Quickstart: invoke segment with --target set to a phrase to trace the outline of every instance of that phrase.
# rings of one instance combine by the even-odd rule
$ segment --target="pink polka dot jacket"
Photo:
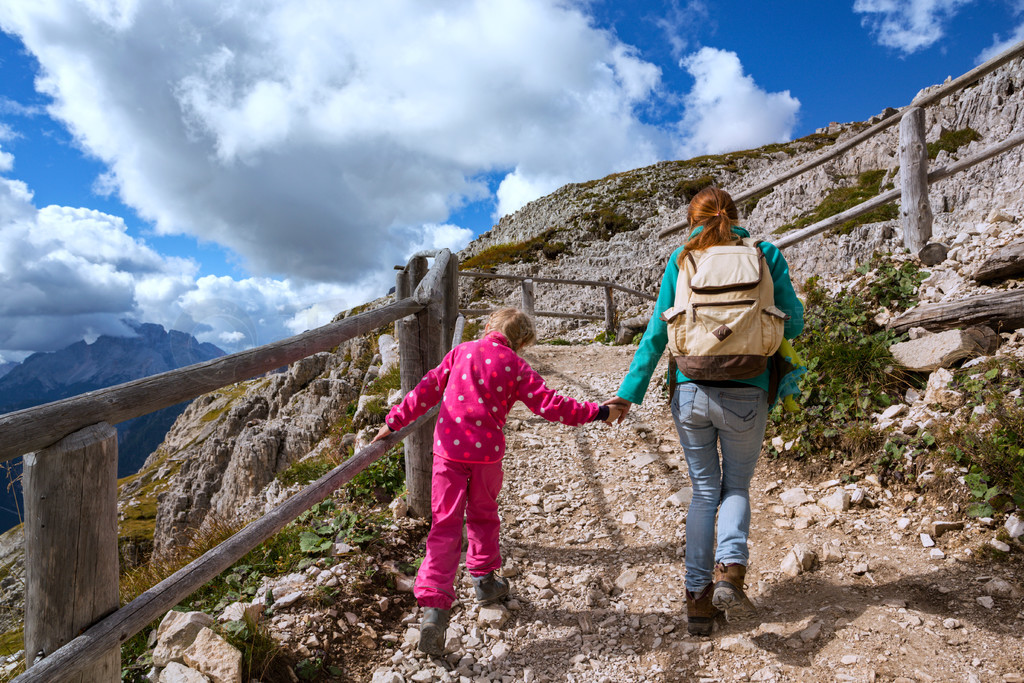
[[[575,426],[595,420],[600,412],[600,405],[592,402],[578,402],[549,389],[540,375],[512,350],[507,339],[498,331],[491,331],[481,339],[460,344],[447,354],[440,365],[430,371],[388,414],[385,422],[394,432],[411,423],[440,401],[441,405],[435,430],[433,451],[436,455],[452,461],[471,463],[500,462],[504,455],[505,441],[502,431],[508,414],[516,401],[521,401],[534,413],[550,421]]]

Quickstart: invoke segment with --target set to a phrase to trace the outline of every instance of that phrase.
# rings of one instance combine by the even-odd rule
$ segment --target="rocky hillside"
[[[284,372],[238,384],[198,399],[184,412],[140,473],[122,482],[120,509],[126,563],[169,555],[208,532],[253,518],[345,457],[374,430],[397,387],[392,338],[374,335],[296,363]],[[688,198],[711,182],[734,192],[755,186],[863,129],[867,123],[830,124],[804,139],[742,152],[670,162],[565,187],[505,218],[459,254],[464,266],[512,274],[613,281],[640,290],[656,293],[666,256],[680,244],[682,235],[659,240],[656,234],[682,217]],[[351,587],[380,596],[312,611],[276,604],[289,623],[277,620],[275,636],[304,658],[326,661],[327,641],[345,640],[344,652],[351,660],[371,661],[384,633],[402,619],[413,620],[408,596],[388,595],[384,587],[408,579],[397,563],[413,561],[423,532],[413,520],[401,520],[384,533],[392,550],[350,561],[319,561],[270,591],[275,596],[297,594],[295,601],[309,603],[303,596],[327,587],[339,599]],[[920,288],[922,301],[952,300],[985,290],[968,278],[974,263],[1010,243],[1022,239],[1024,153],[1019,149],[931,187],[936,239],[952,247],[947,260],[930,271]],[[766,239],[868,198],[898,180],[896,132],[892,129],[836,160],[792,180],[742,207],[742,225]],[[1024,66],[1017,63],[1002,68],[977,85],[927,110],[928,141],[934,144],[934,165],[945,165],[1024,128]],[[897,214],[891,210],[790,248],[786,254],[798,285],[815,275],[819,282],[803,293],[835,299],[870,291],[872,283],[902,286],[877,264],[854,273],[875,251],[900,253]],[[603,314],[603,298],[588,289],[540,284],[535,295],[537,309]],[[464,307],[519,302],[518,288],[501,281],[463,278],[460,294]],[[589,343],[601,330],[591,323],[540,318],[541,336]],[[908,397],[901,414],[888,415],[885,429],[916,433],[929,418],[922,394],[920,407]],[[616,292],[619,320],[649,315],[650,303]],[[831,444],[826,435],[805,438],[779,430],[774,452],[788,452],[797,444]],[[16,581],[1,580],[5,602],[16,611]],[[1019,351],[1020,334],[1001,330],[999,342]],[[357,582],[360,572],[393,577],[380,585]],[[415,666],[387,680],[426,680]],[[999,289],[1022,287],[1020,279],[994,284]],[[470,628],[469,641],[490,642]],[[493,648],[473,661],[496,656]],[[261,581],[243,574],[240,581]]]

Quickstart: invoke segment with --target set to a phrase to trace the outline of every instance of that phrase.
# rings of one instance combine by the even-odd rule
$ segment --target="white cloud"
[[[607,32],[598,29],[578,5],[552,0],[465,0],[441,5],[404,0],[375,3],[270,0],[258,3],[212,3],[205,0],[104,1],[42,0],[0,5],[0,26],[20,37],[42,66],[38,87],[54,99],[48,111],[70,129],[79,145],[111,168],[103,183],[165,234],[184,233],[215,242],[236,252],[253,274],[353,283],[375,268],[390,267],[401,251],[405,233],[446,221],[452,209],[482,197],[478,179],[498,169],[515,168],[528,184],[547,190],[546,179],[584,180],[664,159],[663,132],[640,123],[632,110],[656,97],[661,72]]]
[[[355,286],[295,282],[268,278],[198,277],[198,266],[192,260],[163,256],[143,242],[128,235],[123,219],[94,210],[54,206],[36,209],[26,184],[0,176],[0,356],[18,360],[32,352],[55,350],[74,342],[104,334],[127,337],[134,333],[123,322],[128,319],[161,324],[166,328],[183,330],[232,352],[276,340],[327,323],[338,311],[387,292],[387,283],[370,278]]]
[[[737,53],[706,47],[684,58],[682,64],[696,80],[693,89],[684,97],[686,112],[681,123],[681,131],[684,138],[680,148],[681,158],[752,148],[771,142],[790,140],[800,103],[787,92],[769,93],[758,87],[751,76],[745,75]]]
[[[997,36],[993,36],[993,44],[982,52],[976,59],[976,64],[980,64],[999,55],[1024,40],[1024,23],[1017,26],[1012,34],[1007,39],[1001,39]]]
[[[457,0],[450,2],[323,0],[214,3],[207,0],[37,0],[0,3],[0,28],[19,37],[41,66],[35,86],[51,100],[46,112],[69,130],[77,147],[106,164],[93,190],[119,197],[161,235],[188,235],[231,251],[251,278],[204,277],[195,263],[165,257],[128,233],[120,217],[65,207],[36,208],[26,184],[0,176],[0,224],[7,260],[0,269],[0,287],[11,294],[0,313],[0,351],[45,350],[91,334],[120,330],[125,315],[191,332],[204,341],[244,346],[268,341],[324,323],[342,309],[384,293],[393,283],[393,267],[413,250],[464,246],[471,231],[451,224],[451,212],[472,202],[493,202],[502,216],[568,182],[584,181],[684,154],[750,147],[788,137],[799,103],[787,93],[765,93],[744,72],[735,54],[705,48],[684,62],[697,81],[678,126],[678,97],[662,92],[661,71],[609,32],[596,27],[585,2],[557,0]],[[5,100],[0,108],[26,117],[35,113]],[[0,150],[0,173],[10,173],[15,159]]]
[[[943,37],[949,23],[961,7],[971,4],[975,0],[854,0],[853,12],[863,14],[862,24],[870,29],[881,45],[894,48],[908,54],[927,48]]]

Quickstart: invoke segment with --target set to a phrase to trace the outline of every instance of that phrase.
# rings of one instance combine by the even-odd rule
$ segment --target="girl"
[[[676,370],[677,389],[671,399],[671,410],[684,452],[693,488],[693,497],[686,520],[685,585],[689,634],[710,635],[714,617],[723,609],[730,620],[752,616],[754,608],[743,591],[748,555],[747,545],[750,519],[749,488],[764,438],[768,408],[769,369],[754,378],[738,380],[692,381]],[[674,305],[680,261],[685,250],[696,251],[750,237],[747,231],[737,226],[738,212],[730,196],[720,189],[707,187],[696,195],[687,210],[690,225],[697,226],[687,243],[672,253],[664,274],[654,313],[616,397],[605,403],[622,407],[624,417],[632,404],[642,402],[653,372],[667,344],[667,325],[659,316]],[[774,245],[762,241],[759,246],[765,256],[773,281],[774,304],[790,317],[784,322],[784,338],[793,339],[803,329],[803,307],[793,289],[785,259]],[[715,530],[717,513],[717,550]]]
[[[440,401],[441,405],[435,429],[431,496],[432,524],[426,543],[426,554],[417,574],[414,593],[423,611],[419,650],[432,655],[442,655],[451,606],[455,598],[453,586],[461,552],[463,517],[466,521],[468,544],[466,564],[474,584],[477,603],[494,603],[509,594],[508,580],[494,573],[501,567],[497,497],[502,485],[505,444],[502,428],[515,401],[522,401],[532,412],[548,420],[575,426],[600,419],[610,424],[622,410],[617,406],[602,406],[589,402],[582,403],[556,394],[517,352],[535,341],[536,335],[531,318],[518,309],[504,308],[491,314],[481,339],[458,345],[405,396],[389,413],[375,441],[411,423]]]

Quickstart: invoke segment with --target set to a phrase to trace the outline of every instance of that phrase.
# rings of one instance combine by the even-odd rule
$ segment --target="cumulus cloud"
[[[788,137],[799,103],[787,93],[767,93],[745,74],[735,54],[706,48],[681,61],[697,82],[685,100],[663,90],[661,69],[594,23],[586,4],[559,0],[459,0],[441,5],[410,0],[211,3],[205,0],[36,0],[0,3],[0,28],[19,37],[40,65],[35,87],[50,99],[45,113],[65,126],[79,149],[105,164],[93,190],[120,198],[160,235],[184,235],[225,248],[251,276],[242,279],[204,275],[196,263],[163,256],[127,231],[120,217],[82,209],[34,206],[28,186],[9,176],[15,159],[0,150],[0,229],[3,243],[0,291],[11,295],[0,310],[0,351],[46,350],[85,336],[119,330],[124,316],[185,330],[232,351],[323,324],[340,310],[386,292],[395,279],[392,267],[420,249],[464,247],[472,232],[451,222],[452,212],[474,202],[491,203],[497,218],[558,187],[678,156],[756,146]],[[2,100],[0,113],[33,117],[39,112]],[[679,13],[662,29],[682,36]],[[679,38],[672,47],[680,55],[687,45]],[[0,126],[0,140],[15,133]]]
[[[680,126],[683,139],[679,152],[681,158],[756,147],[771,142],[780,142],[790,139],[800,104],[788,91],[769,93],[757,86],[752,77],[744,73],[738,56],[734,52],[705,47],[683,59],[681,65],[688,70],[695,80],[693,88],[684,98],[686,110]]]
[[[993,44],[982,52],[975,60],[975,64],[980,64],[999,55],[1024,40],[1024,23],[1017,26],[1011,35],[1006,39],[1002,39],[998,36],[993,36]],[[1024,11],[1024,5],[1017,12]]]
[[[583,10],[571,4],[546,0],[466,1],[441,5],[402,0],[371,3],[315,1],[298,6],[285,0],[228,4],[194,0],[112,1],[44,0],[0,5],[0,26],[20,37],[42,66],[37,86],[53,99],[48,112],[68,126],[80,146],[110,166],[103,183],[164,234],[187,234],[225,246],[240,255],[252,273],[348,283],[395,261],[405,238],[429,242],[431,226],[443,224],[454,208],[488,195],[478,178],[508,168],[545,191],[545,178],[586,179],[659,160],[658,132],[639,123],[632,108],[653,96],[661,71],[605,31],[595,28]]]
[[[21,181],[0,177],[0,357],[19,360],[31,352],[55,350],[84,338],[90,340],[102,334],[130,337],[133,333],[126,320],[153,322],[191,333],[230,352],[266,343],[328,322],[339,311],[388,291],[386,281],[371,277],[354,286],[299,282],[261,277],[236,280],[226,277],[198,277],[198,265],[191,260],[161,255],[142,241],[129,235],[123,219],[91,209],[49,206],[37,210],[28,187]],[[0,150],[0,161],[13,158]]]
[[[907,55],[931,46],[943,36],[950,21],[962,7],[971,4],[975,0],[854,0],[853,11],[863,15],[862,24],[871,30],[879,44],[899,50]]]

